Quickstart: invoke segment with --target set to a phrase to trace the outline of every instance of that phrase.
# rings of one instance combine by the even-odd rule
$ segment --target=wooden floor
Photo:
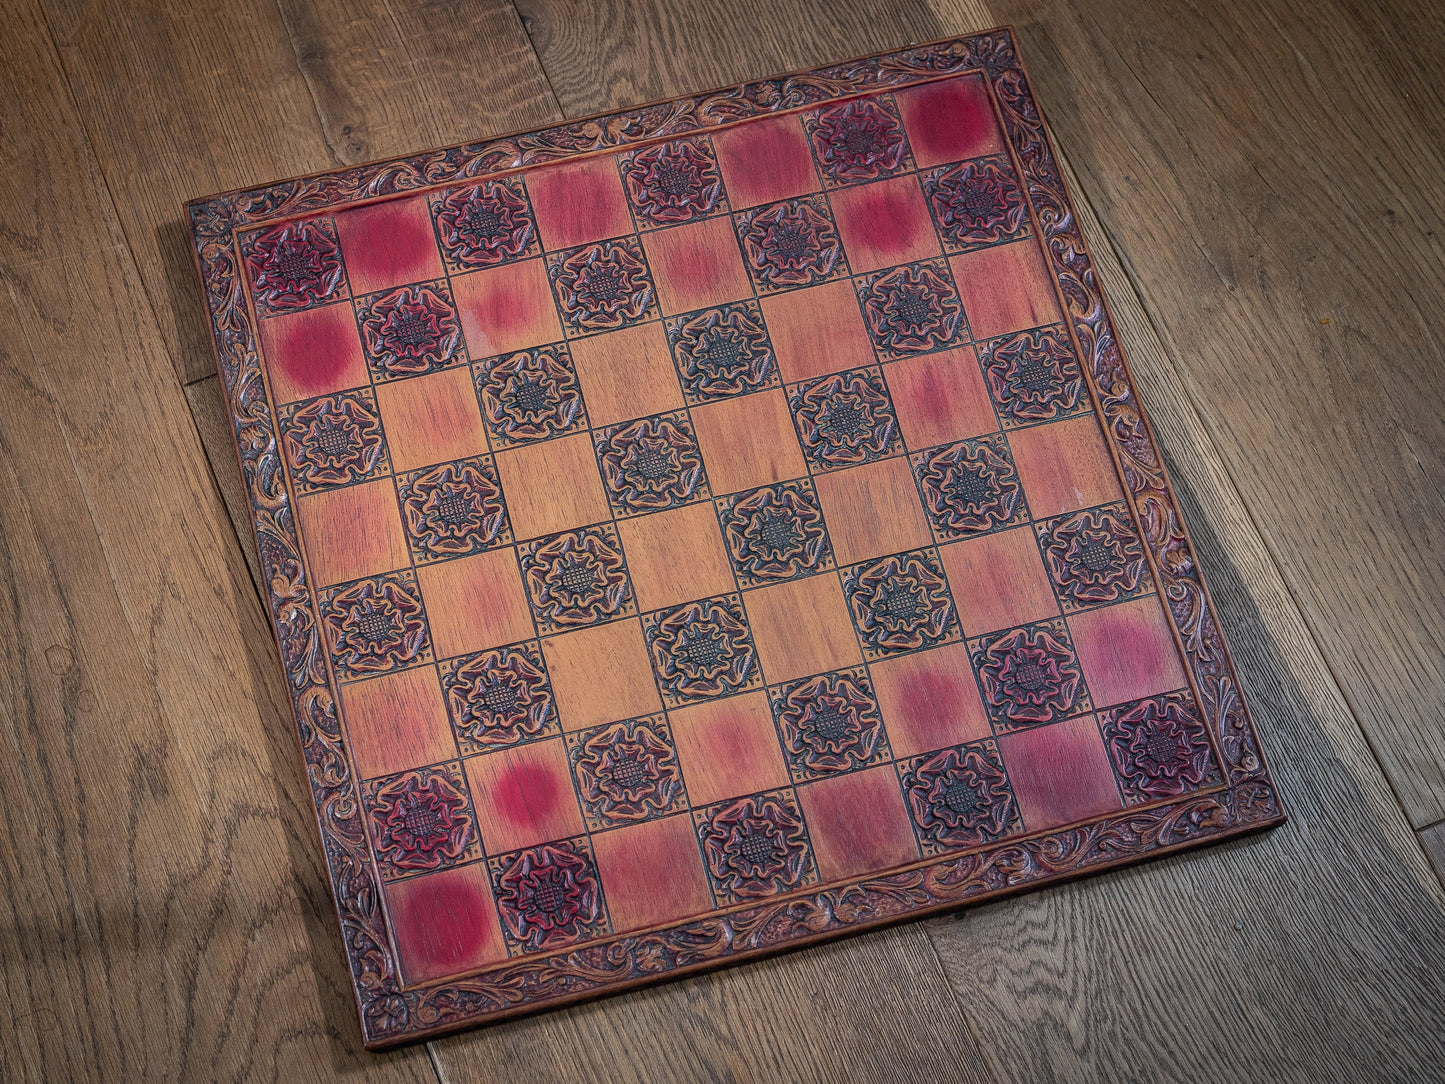
[[[1415,1081],[1445,1075],[1445,409],[1445,26],[1430,0],[1185,3],[924,0],[780,2],[497,0],[235,0],[207,5],[8,0],[0,57],[0,585],[0,1079],[711,1080]],[[1042,105],[1073,172],[1073,188],[1293,820],[1275,832],[1023,897],[378,1056],[362,1052],[295,741],[246,537],[229,518],[239,489],[179,204],[213,191],[481,136],[1004,23],[1015,24]]]

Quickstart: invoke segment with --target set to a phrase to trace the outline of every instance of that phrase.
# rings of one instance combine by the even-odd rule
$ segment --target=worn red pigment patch
[[[1004,145],[987,92],[980,77],[970,75],[942,81],[899,92],[897,98],[904,123],[918,166],[924,168],[943,163],[1003,152]]]
[[[478,863],[386,885],[387,908],[405,980],[414,983],[471,970],[506,958],[506,951],[484,865]]]
[[[585,830],[571,786],[566,755],[562,740],[552,740],[528,744],[464,761],[475,804],[484,848],[489,855],[498,855],[541,843],[580,835]]]
[[[359,334],[350,302],[343,302],[259,321],[259,334],[274,401],[279,404],[313,397],[348,388],[366,385],[369,380]]]
[[[360,296],[394,286],[441,278],[443,270],[426,200],[421,196],[409,199],[385,201],[338,214],[335,220],[353,296]]]
[[[878,703],[885,719],[895,757],[901,758],[987,737],[991,733],[970,665],[966,645],[960,643],[873,663],[870,668]]]

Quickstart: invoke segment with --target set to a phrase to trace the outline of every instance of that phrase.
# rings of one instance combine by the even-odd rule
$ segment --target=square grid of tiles
[[[959,77],[277,225],[242,235],[241,247],[284,454],[396,947],[411,983],[980,846],[1216,785],[1220,776],[1095,416],[989,96],[978,76]]]

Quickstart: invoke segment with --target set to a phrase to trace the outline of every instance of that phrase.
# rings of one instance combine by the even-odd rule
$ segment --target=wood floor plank
[[[1441,822],[1421,830],[1418,834],[1421,844],[1440,878],[1445,882],[1445,822]]]
[[[1445,412],[1440,409],[1440,374],[1445,358],[1445,185],[1445,105],[1439,76],[1445,31],[1434,5],[1401,0],[1379,5],[1349,3],[1089,4],[999,0],[997,14],[1018,24],[1038,94],[1143,291],[1144,302],[1202,417],[1415,827],[1445,819],[1445,492]]]
[[[435,1078],[423,1050],[379,1060],[361,1050],[298,758],[289,734],[282,685],[257,601],[204,468],[187,409],[38,12],[28,5],[11,12],[0,48],[0,158],[19,167],[0,172],[0,262],[7,288],[0,310],[0,545],[4,582],[0,661],[3,668],[0,865],[0,1013],[0,1077],[9,1080],[316,1078],[419,1081]]]
[[[239,545],[258,591],[262,588],[255,537],[250,518],[250,507],[236,453],[232,426],[218,376],[211,376],[184,386],[185,396],[215,483],[233,527]]]
[[[235,3],[170,6],[133,2],[98,4],[77,0],[44,0],[46,17],[157,320],[183,383],[210,375],[216,368],[180,206],[185,200],[210,193],[545,123],[556,116],[554,104],[516,15],[507,0],[397,4],[382,0],[239,0]]]

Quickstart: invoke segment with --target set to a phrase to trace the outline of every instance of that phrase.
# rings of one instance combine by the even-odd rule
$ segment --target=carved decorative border
[[[367,1046],[381,1048],[669,974],[675,974],[1000,894],[1278,823],[1284,818],[1162,462],[1116,339],[1094,270],[1010,31],[1002,29],[510,136],[210,197],[187,205],[222,378],[250,502],[269,608],[286,674]],[[937,861],[878,878],[804,893],[650,932],[616,937],[553,956],[519,959],[464,977],[405,989],[390,949],[380,890],[329,683],[312,589],[307,581],[234,243],[236,231],[282,218],[678,134],[885,88],[895,88],[976,69],[992,86],[1014,159],[1020,168],[1106,431],[1191,679],[1225,769],[1226,788]]]

